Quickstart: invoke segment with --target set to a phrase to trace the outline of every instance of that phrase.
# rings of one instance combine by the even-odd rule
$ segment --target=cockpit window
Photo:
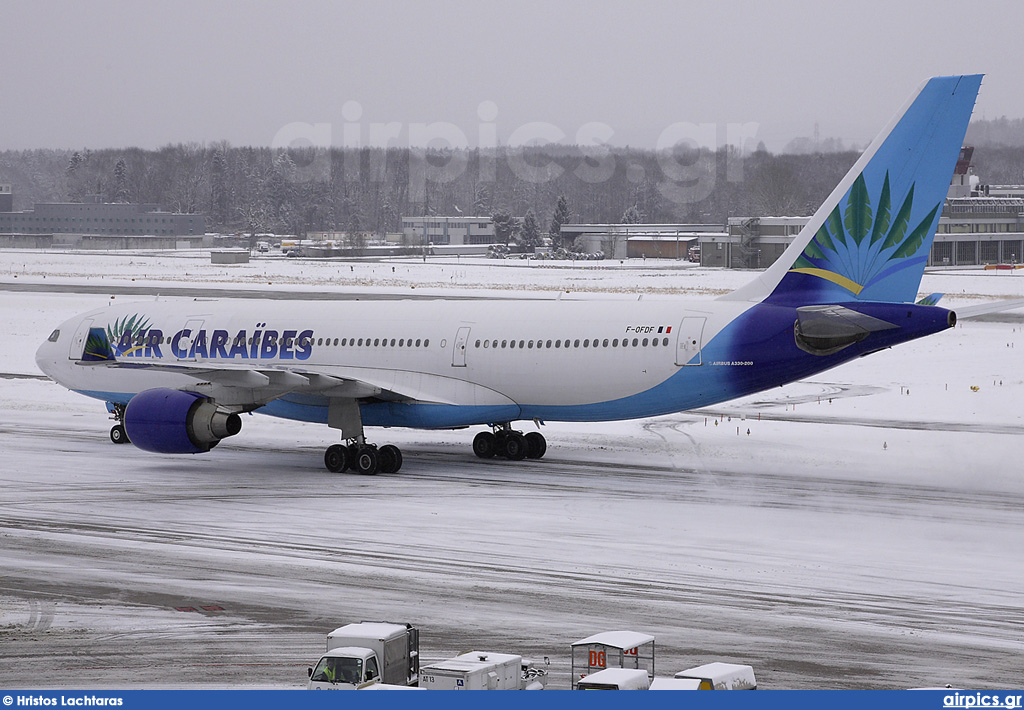
[[[47,342],[57,342],[60,334],[60,329],[55,329],[50,335]]]

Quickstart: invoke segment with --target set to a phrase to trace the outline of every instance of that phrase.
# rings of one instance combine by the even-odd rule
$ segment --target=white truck
[[[382,622],[363,622],[345,625],[327,635],[327,650],[315,666],[308,669],[308,689],[359,689],[375,683],[408,686],[417,686],[419,681],[419,630],[410,624],[398,624]]]
[[[476,651],[470,651],[450,659],[422,667],[420,673],[421,686],[428,689],[445,690],[500,690],[543,689],[546,684],[547,670],[536,667],[518,655]]]

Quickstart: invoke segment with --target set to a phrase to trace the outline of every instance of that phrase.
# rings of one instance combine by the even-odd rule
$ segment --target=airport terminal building
[[[495,243],[495,224],[490,216],[422,216],[404,217],[402,223],[402,233],[405,244],[416,245],[426,244],[459,246],[468,245],[487,245]]]
[[[161,248],[180,246],[184,244],[201,246],[206,230],[206,217],[199,214],[184,214],[169,212],[154,204],[105,203],[95,199],[80,203],[36,203],[32,210],[14,211],[11,185],[0,185],[0,244],[11,246],[49,246],[54,245],[102,248],[146,247]]]

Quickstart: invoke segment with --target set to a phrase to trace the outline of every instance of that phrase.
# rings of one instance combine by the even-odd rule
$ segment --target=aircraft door
[[[459,327],[454,343],[453,358],[452,366],[456,367],[466,367],[466,351],[469,339],[470,327]]]
[[[204,319],[189,319],[186,323],[183,330],[188,331],[188,335],[183,335],[178,341],[178,346],[175,353],[179,361],[195,361],[196,357],[195,353],[192,349],[198,334],[202,330]],[[177,353],[185,353],[181,356],[177,356]]]
[[[70,342],[69,360],[82,360],[85,348],[92,325],[93,320],[89,319],[80,323],[75,333]]]
[[[677,334],[676,355],[676,365],[681,366],[698,366],[702,364],[701,354],[703,330],[707,319],[703,317],[683,317]]]

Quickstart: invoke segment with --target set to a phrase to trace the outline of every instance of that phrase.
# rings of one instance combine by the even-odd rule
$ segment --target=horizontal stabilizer
[[[1014,299],[1008,300],[986,303],[968,307],[955,309],[958,319],[968,319],[985,315],[1024,308],[1024,299]]]

